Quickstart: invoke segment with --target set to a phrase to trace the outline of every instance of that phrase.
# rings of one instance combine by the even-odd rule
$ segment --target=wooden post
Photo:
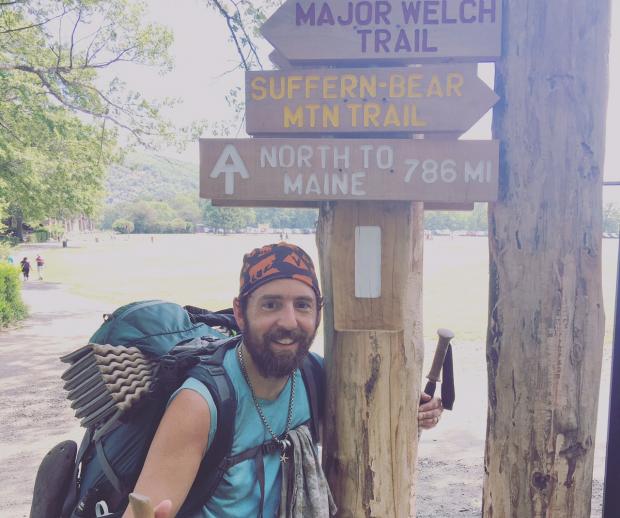
[[[538,0],[504,1],[503,56],[496,69],[496,90],[502,100],[495,110],[493,126],[494,137],[502,140],[499,201],[490,210],[490,289],[487,346],[489,398],[483,505],[484,517],[590,517],[593,457],[604,328],[601,279],[602,185],[607,90],[610,0],[574,0],[570,2],[542,2]]]
[[[420,395],[423,342],[422,333],[422,286],[423,208],[421,203],[364,201],[325,204],[321,207],[317,237],[325,299],[324,320],[325,352],[328,383],[328,396],[324,429],[324,462],[326,474],[342,517],[415,517],[415,475],[417,451],[417,408]],[[372,255],[356,237],[357,227],[380,227],[380,296],[376,298],[360,298],[359,288],[356,296],[356,255]],[[372,278],[372,271],[364,272]]]

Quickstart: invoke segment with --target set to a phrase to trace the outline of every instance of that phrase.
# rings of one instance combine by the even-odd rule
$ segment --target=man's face
[[[241,309],[239,301],[235,299],[235,315],[244,335],[244,344],[257,368],[262,376],[276,378],[288,376],[293,370],[299,366],[307,354],[315,335],[318,324],[318,310],[316,297],[314,291],[304,283],[291,279],[279,279],[267,283],[250,294],[245,311]]]

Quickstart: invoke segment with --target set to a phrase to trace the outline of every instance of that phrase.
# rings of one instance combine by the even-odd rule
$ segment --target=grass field
[[[207,234],[183,235],[156,235],[151,243],[150,235],[113,236],[101,233],[96,241],[95,235],[86,235],[69,241],[69,247],[63,249],[58,244],[30,245],[21,251],[33,262],[37,252],[41,252],[46,260],[45,281],[64,283],[74,293],[109,303],[110,309],[133,300],[157,298],[214,309],[228,308],[238,288],[238,275],[243,254],[254,247],[278,240],[278,236],[249,234],[222,236]],[[485,340],[488,296],[488,241],[482,237],[436,237],[424,243],[424,331],[427,338],[434,339],[436,327],[450,327],[461,341],[481,342]],[[603,283],[606,314],[606,343],[611,343],[612,333],[618,241],[606,238],[603,242]],[[317,253],[314,235],[291,234],[290,240],[306,249],[317,262]],[[36,283],[36,271],[30,277]]]

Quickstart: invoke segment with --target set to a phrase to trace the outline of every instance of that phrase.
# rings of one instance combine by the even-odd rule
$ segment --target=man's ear
[[[317,316],[315,330],[318,329],[319,326],[321,322],[321,319],[323,307],[323,302],[324,301],[320,300],[318,309],[317,310]]]
[[[238,297],[235,297],[233,301],[233,311],[237,324],[243,333],[245,326],[245,322],[243,317],[243,313],[241,310],[241,303]]]

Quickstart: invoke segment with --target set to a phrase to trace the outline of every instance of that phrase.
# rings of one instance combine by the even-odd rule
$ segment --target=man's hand
[[[421,398],[421,402],[418,411],[418,424],[420,429],[430,429],[436,426],[440,419],[443,410],[442,403],[440,398],[433,398],[429,395],[425,393],[422,393]]]

